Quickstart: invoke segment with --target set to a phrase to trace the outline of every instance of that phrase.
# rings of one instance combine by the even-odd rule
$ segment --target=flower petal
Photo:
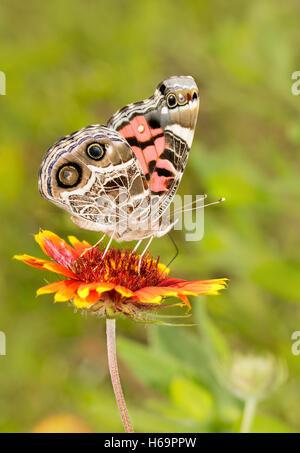
[[[40,288],[36,291],[36,294],[37,296],[47,294],[53,293],[65,288],[65,282],[70,281],[68,280],[60,280],[55,282],[54,282],[44,286]]]
[[[124,311],[134,309],[152,309],[161,308],[160,304],[163,297],[177,297],[182,300],[176,304],[164,304],[163,306],[185,305],[191,308],[187,295],[193,295],[218,294],[218,291],[225,288],[227,284],[227,279],[197,280],[189,281],[181,279],[166,278],[169,270],[164,264],[159,263],[159,259],[155,260],[148,254],[143,258],[144,270],[142,277],[137,274],[138,270],[137,262],[138,256],[128,249],[124,251],[117,249],[108,252],[107,256],[104,260],[103,251],[92,246],[87,241],[80,241],[74,236],[69,236],[70,245],[52,232],[45,230],[38,233],[35,237],[42,249],[53,261],[38,258],[27,255],[17,255],[13,257],[31,266],[60,274],[66,277],[67,279],[51,283],[42,287],[37,291],[37,295],[55,293],[54,302],[63,302],[71,300],[77,308],[88,308],[92,311],[103,310],[108,310],[107,305],[112,304],[115,311]],[[123,285],[136,286],[146,285],[135,292]],[[91,253],[82,254],[91,247]],[[113,291],[112,295],[101,295]]]
[[[182,294],[179,294],[178,296],[182,301],[189,309],[190,310],[191,308],[191,304],[190,304],[189,300],[186,295]]]
[[[136,291],[133,297],[143,303],[160,303],[162,297],[179,297],[186,303],[187,299],[181,297],[187,295],[209,295],[218,294],[218,291],[225,288],[227,279],[216,279],[208,280],[190,281],[175,279],[168,279],[163,282],[167,286],[146,287]]]
[[[203,294],[204,295],[218,294],[218,291],[226,288],[228,279],[224,278],[219,279],[201,280],[188,281],[184,280],[176,279],[170,279],[165,280],[161,283],[159,287],[162,288],[164,287],[177,289],[178,293],[184,294],[199,295]]]
[[[161,273],[161,278],[163,278],[167,276],[169,274],[170,270],[167,266],[161,263],[158,264],[158,269]]]
[[[89,283],[80,285],[79,289],[77,291],[78,296],[83,299],[87,298],[89,295],[90,291],[94,290],[100,295],[104,292],[109,291],[115,288],[116,285],[112,283],[100,282],[97,282],[93,283]]]
[[[55,295],[54,297],[54,301],[57,302],[65,302],[71,300],[76,294],[78,287],[81,283],[78,281],[67,280],[66,282],[65,280],[65,286],[58,290]]]
[[[123,296],[127,298],[132,297],[134,293],[134,292],[127,288],[123,286],[117,285],[119,286],[115,286],[115,291],[116,291]]]
[[[25,254],[21,255],[15,255],[14,258],[18,260],[22,261],[31,266],[34,267],[45,270],[48,270],[55,273],[60,274],[66,277],[77,280],[78,278],[75,273],[74,273],[70,270],[59,264],[51,261],[38,258]]]
[[[143,303],[147,303],[158,304],[160,303],[163,296],[177,296],[178,292],[179,291],[173,290],[168,289],[170,288],[153,287],[148,287],[142,288],[134,292],[134,299],[135,299]]]
[[[167,286],[174,285],[177,283],[187,282],[185,281],[187,280],[173,278],[170,278],[166,279],[162,281],[157,285],[160,286],[165,286],[163,287]]]
[[[77,295],[75,295],[73,299],[73,301],[74,305],[78,308],[86,308],[92,305],[95,302],[89,302],[82,298]]]
[[[55,292],[54,301],[57,302],[65,302],[71,300],[76,293],[77,289],[81,282],[74,280],[60,280],[62,281],[57,281],[49,284],[38,289],[36,294],[39,295],[53,293]]]
[[[73,248],[81,254],[82,253],[88,248],[92,247],[91,246],[88,242],[84,240],[82,241],[78,240],[75,236],[69,234],[68,239]]]
[[[93,304],[99,301],[99,297],[100,297],[98,292],[94,290],[92,290],[86,298],[85,301],[91,304]]]
[[[79,251],[74,249],[65,241],[55,234],[47,230],[43,230],[35,235],[35,240],[40,246],[44,252],[46,254],[53,259],[58,263],[66,267],[70,267],[74,262],[80,255]]]

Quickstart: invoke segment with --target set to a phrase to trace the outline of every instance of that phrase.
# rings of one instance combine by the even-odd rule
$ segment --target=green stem
[[[128,433],[133,433],[134,431],[130,419],[126,404],[121,385],[120,380],[117,361],[116,346],[115,323],[115,319],[110,318],[106,318],[107,349],[108,357],[108,362],[111,379],[115,396],[123,424],[125,432]]]
[[[241,424],[240,433],[248,433],[251,431],[251,427],[254,419],[256,409],[257,401],[255,398],[249,398],[245,401],[245,405]]]

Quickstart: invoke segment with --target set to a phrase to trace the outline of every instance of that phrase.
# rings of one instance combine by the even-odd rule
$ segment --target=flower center
[[[138,270],[140,257],[137,253],[133,252],[129,249],[115,249],[111,247],[103,258],[104,251],[98,248],[93,248],[88,250],[75,262],[71,268],[76,274],[80,280],[91,283],[101,281],[113,283],[124,286],[134,291],[146,286],[156,286],[159,282],[164,280],[166,276],[166,267],[159,263],[159,258],[156,260],[148,253],[141,259],[140,270]]]

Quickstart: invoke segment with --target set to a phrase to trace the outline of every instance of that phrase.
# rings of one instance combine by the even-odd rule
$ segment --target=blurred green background
[[[300,68],[299,23],[300,7],[298,1],[171,1],[94,1],[54,0],[50,2],[2,0],[0,6],[1,68],[7,79],[6,96],[0,96],[0,185],[1,221],[0,328],[7,337],[7,356],[0,356],[0,431],[5,432],[52,430],[106,432],[123,432],[107,371],[104,320],[74,312],[67,304],[54,305],[52,296],[35,297],[35,291],[49,275],[12,260],[13,253],[42,254],[32,235],[43,227],[65,237],[72,233],[95,244],[99,235],[79,229],[70,221],[66,213],[40,197],[37,187],[37,173],[44,152],[59,137],[90,124],[103,123],[122,105],[149,97],[159,82],[170,75],[193,75],[200,89],[201,103],[198,123],[189,161],[179,190],[180,194],[208,194],[209,202],[226,196],[226,203],[205,210],[205,235],[201,242],[184,242],[184,233],[174,232],[181,253],[172,265],[172,275],[182,278],[230,277],[230,288],[217,297],[192,298],[194,327],[167,327],[136,324],[126,320],[118,320],[118,346],[122,381],[136,432],[234,432],[239,430],[244,404],[229,391],[222,366],[235,351],[261,353],[268,351],[287,362],[288,379],[268,394],[258,406],[252,431],[300,432],[300,358],[291,353],[291,333],[300,329],[299,240],[299,201],[300,98],[291,94],[291,74]],[[165,237],[154,241],[150,251],[166,263],[173,254],[172,243]]]

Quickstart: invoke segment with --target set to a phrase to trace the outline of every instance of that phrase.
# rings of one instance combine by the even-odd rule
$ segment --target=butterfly
[[[145,100],[127,105],[119,110],[111,117],[106,125],[90,125],[61,138],[49,148],[42,162],[39,172],[39,190],[43,197],[68,211],[73,222],[84,229],[100,231],[118,241],[142,240],[148,238],[159,237],[167,233],[175,225],[164,219],[164,214],[168,208],[177,190],[184,171],[192,143],[199,110],[199,90],[193,78],[189,76],[173,76],[160,83],[151,97]]]

